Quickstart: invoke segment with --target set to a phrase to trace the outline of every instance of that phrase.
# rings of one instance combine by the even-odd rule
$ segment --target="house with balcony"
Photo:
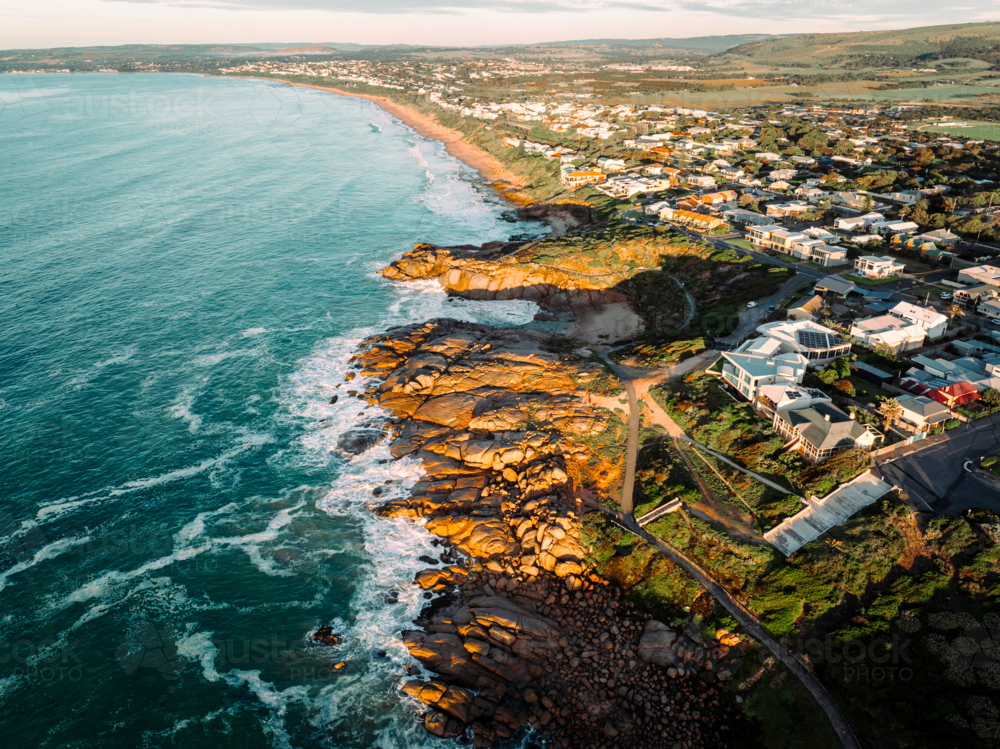
[[[789,444],[789,448],[797,451],[808,461],[815,464],[823,462],[839,451],[855,447],[871,451],[880,434],[872,428],[857,422],[853,414],[846,413],[831,403],[817,403],[803,408],[776,411],[773,417],[772,425]]]
[[[775,384],[794,386],[801,383],[808,367],[808,360],[796,353],[780,353],[772,355],[764,353],[747,353],[739,348],[732,352],[723,352],[722,379],[734,389],[738,391],[750,402],[756,402],[760,387]]]
[[[885,279],[901,275],[905,268],[905,264],[897,262],[891,256],[875,256],[863,256],[856,259],[854,267],[857,274],[863,277],[874,280]]]

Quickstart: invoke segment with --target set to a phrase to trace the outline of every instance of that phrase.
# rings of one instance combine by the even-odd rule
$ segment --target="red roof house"
[[[938,389],[929,395],[933,399],[951,408],[957,407],[978,399],[980,396],[975,385],[968,382],[959,382]]]

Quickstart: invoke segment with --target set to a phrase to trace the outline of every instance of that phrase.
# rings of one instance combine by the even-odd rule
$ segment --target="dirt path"
[[[639,414],[637,391],[629,369],[616,364],[608,357],[610,350],[602,353],[602,357],[623,381],[628,397],[630,412],[626,471],[621,504],[623,512],[619,513],[604,507],[595,508],[609,515],[624,529],[649,542],[693,577],[739,622],[746,632],[774,654],[806,687],[826,714],[845,749],[861,749],[860,743],[833,698],[819,680],[793,652],[778,642],[753,613],[746,608],[704,570],[684,554],[642,528],[632,514],[632,499],[636,460],[638,451]],[[665,382],[671,373],[678,375],[679,366],[655,374],[640,381],[645,383],[643,402],[651,414],[657,414],[652,420],[667,429],[669,433],[678,433],[675,438],[695,445],[769,485],[776,486],[692,441],[655,402],[648,394],[650,385]],[[684,369],[689,371],[698,365],[694,364]]]

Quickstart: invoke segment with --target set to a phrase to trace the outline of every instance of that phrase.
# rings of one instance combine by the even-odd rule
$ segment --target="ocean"
[[[391,462],[384,443],[354,457],[337,449],[342,433],[379,418],[379,410],[345,393],[366,386],[360,378],[343,385],[349,358],[362,338],[395,325],[446,316],[497,325],[522,325],[538,311],[533,303],[449,301],[435,283],[393,284],[375,272],[420,240],[441,244],[479,243],[547,231],[540,225],[510,222],[507,207],[465,166],[367,101],[270,82],[162,74],[121,75],[0,75],[0,139],[4,168],[0,224],[0,721],[4,747],[431,747],[445,744],[419,726],[419,706],[398,691],[410,659],[398,636],[428,602],[410,581],[436,551],[431,535],[410,521],[377,519],[368,510],[374,487],[386,485],[381,499],[403,495],[421,473],[413,460]],[[306,636],[327,625],[343,638],[337,647],[317,645]]]

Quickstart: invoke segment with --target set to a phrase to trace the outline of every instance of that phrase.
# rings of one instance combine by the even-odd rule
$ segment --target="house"
[[[696,175],[692,175],[687,177],[686,181],[688,185],[695,187],[707,188],[716,186],[716,182],[714,178],[709,176]]]
[[[815,321],[818,314],[824,303],[822,297],[818,295],[812,295],[803,298],[788,308],[787,313],[788,319],[795,320],[804,320]]]
[[[854,321],[852,324],[850,334],[864,344],[872,348],[886,351],[895,354],[920,348],[924,343],[927,333],[921,326],[909,323],[890,314]]]
[[[763,340],[773,347],[772,353],[799,353],[809,360],[810,366],[820,367],[850,353],[851,344],[843,340],[836,332],[814,322],[806,320],[781,321],[762,324],[756,329],[762,337],[749,342],[736,351],[760,350],[759,344],[755,349],[749,345]]]
[[[863,256],[855,259],[855,273],[869,279],[884,279],[896,276],[901,275],[905,268],[905,264],[895,262],[893,258],[889,256]]]
[[[627,165],[624,160],[605,158],[598,158],[597,163],[599,168],[606,172],[613,173],[618,173],[624,171]]]
[[[819,403],[800,409],[790,409],[775,412],[772,424],[782,437],[791,443],[789,447],[801,453],[806,460],[812,463],[821,463],[840,450],[857,447],[867,450],[872,448],[879,433],[856,421],[853,414],[848,414],[830,403]]]
[[[682,209],[675,209],[667,207],[658,212],[661,220],[688,226],[708,231],[725,225],[721,219]]]
[[[945,334],[948,326],[948,317],[929,307],[922,307],[906,302],[900,302],[888,313],[901,319],[920,326],[927,332],[927,337],[932,340]]]
[[[882,221],[876,222],[870,225],[870,229],[884,236],[902,233],[911,233],[920,229],[916,223],[907,221]]]
[[[724,211],[722,215],[729,223],[739,225],[768,225],[772,224],[772,219],[748,210],[735,208]]]
[[[983,265],[964,269],[959,271],[957,279],[959,283],[995,286],[1000,286],[1000,268],[988,265]]]
[[[864,230],[876,222],[883,221],[885,217],[880,213],[872,212],[859,216],[845,217],[839,218],[834,221],[834,226],[837,230],[854,232]]]
[[[979,399],[980,397],[979,391],[975,384],[967,382],[958,382],[937,389],[932,397],[950,409],[953,409],[957,407]]]
[[[561,183],[567,187],[574,190],[588,184],[594,184],[602,182],[606,180],[606,175],[596,169],[580,170],[571,170],[569,169],[561,173]]]
[[[856,286],[850,282],[837,277],[828,276],[815,282],[814,289],[819,295],[845,299],[852,294],[862,294],[863,292]]]
[[[810,363],[806,358],[796,353],[787,353],[772,355],[757,353],[744,353],[739,348],[732,352],[723,352],[722,376],[724,381],[737,390],[750,402],[756,402],[759,388],[766,385],[800,385]]]
[[[792,385],[780,384],[759,386],[755,408],[773,417],[774,413],[778,411],[807,407],[820,403],[828,403],[832,401],[828,395],[819,390]]]
[[[919,237],[929,243],[942,244],[952,248],[959,240],[959,237],[944,227],[943,228],[928,232]]]
[[[896,399],[902,409],[901,421],[921,431],[925,431],[938,424],[951,419],[952,415],[946,406],[929,397],[910,394],[899,395]]]
[[[772,182],[779,181],[787,181],[793,179],[797,173],[797,170],[793,169],[774,169],[767,175],[767,179]]]
[[[994,299],[1000,296],[1000,287],[984,284],[982,285],[968,287],[956,290],[953,297],[956,302],[962,304],[977,304],[984,300]]]
[[[801,201],[792,201],[787,203],[773,204],[766,205],[766,214],[771,217],[778,218],[782,218],[788,216],[798,216],[811,210],[813,206]]]

